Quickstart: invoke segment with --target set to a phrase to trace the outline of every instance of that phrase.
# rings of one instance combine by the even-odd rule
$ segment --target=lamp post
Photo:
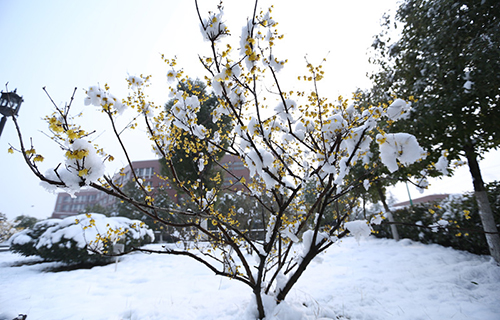
[[[0,101],[0,112],[3,116],[0,122],[0,137],[4,127],[8,116],[17,116],[19,110],[21,105],[24,100],[16,92],[17,89],[12,92],[1,92]]]

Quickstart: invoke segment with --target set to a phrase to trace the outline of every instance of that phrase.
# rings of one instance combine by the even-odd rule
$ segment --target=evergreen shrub
[[[10,250],[26,256],[39,256],[47,261],[61,261],[69,264],[90,263],[101,263],[109,261],[114,244],[121,243],[125,245],[125,251],[150,243],[154,240],[154,234],[145,224],[137,220],[133,220],[123,217],[107,217],[101,214],[83,214],[62,219],[51,219],[39,222],[31,228],[26,229],[12,236],[10,240]]]
[[[393,211],[394,220],[404,224],[397,226],[400,237],[409,239],[427,244],[432,243],[467,251],[477,254],[489,254],[488,246],[484,235],[480,218],[478,206],[473,193],[467,193],[463,195],[452,195],[448,198],[440,202],[424,203],[396,210]],[[496,223],[498,228],[500,228],[500,182],[497,181],[487,184],[488,196]],[[390,238],[391,236],[390,228],[388,224],[383,224],[374,226],[375,236],[379,237]],[[443,229],[419,227],[413,225],[431,226],[436,224],[439,220],[445,221],[447,228]]]

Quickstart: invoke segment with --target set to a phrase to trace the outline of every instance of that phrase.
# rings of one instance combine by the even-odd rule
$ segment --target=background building
[[[63,218],[81,213],[89,208],[96,207],[109,208],[111,211],[116,203],[117,199],[104,193],[94,189],[86,189],[75,193],[75,197],[71,197],[68,193],[62,192],[58,194],[54,210],[51,217],[54,218]],[[159,159],[137,161],[131,162],[137,177],[143,180],[143,186],[149,186],[154,190],[163,189],[174,202],[178,202],[181,198],[177,196],[177,190],[166,181],[159,178],[161,170]],[[221,160],[221,165],[227,165],[228,170],[231,174],[224,174],[224,186],[230,185],[230,181],[236,182],[233,176],[249,178],[249,171],[238,157],[226,155]],[[118,175],[114,178],[121,184],[124,184],[134,178],[128,165],[124,170],[122,175]],[[242,188],[241,184],[236,184],[233,188]]]
[[[449,197],[450,194],[432,194],[434,195],[429,195],[422,197],[402,202],[397,203],[391,206],[397,209],[403,208],[408,206],[413,205],[424,203],[435,202],[439,202]]]

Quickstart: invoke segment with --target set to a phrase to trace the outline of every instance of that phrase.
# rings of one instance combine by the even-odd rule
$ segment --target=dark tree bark
[[[391,211],[387,203],[385,194],[380,185],[381,184],[377,184],[376,188],[380,199],[382,203],[388,219],[391,223],[390,226],[392,235],[394,240],[399,241],[399,234],[396,225],[393,223],[395,222]]]
[[[479,213],[483,227],[491,256],[493,257],[498,264],[500,264],[500,239],[490,204],[482,177],[478,161],[477,160],[477,155],[474,150],[472,143],[468,143],[464,148],[470,172],[473,180],[474,192],[479,209]]]

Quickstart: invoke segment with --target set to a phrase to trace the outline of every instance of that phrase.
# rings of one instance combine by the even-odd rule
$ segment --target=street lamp
[[[0,122],[0,137],[4,127],[8,116],[17,116],[19,110],[22,102],[24,101],[22,97],[20,97],[16,92],[17,89],[12,92],[1,92],[0,103],[0,112],[3,116]]]

